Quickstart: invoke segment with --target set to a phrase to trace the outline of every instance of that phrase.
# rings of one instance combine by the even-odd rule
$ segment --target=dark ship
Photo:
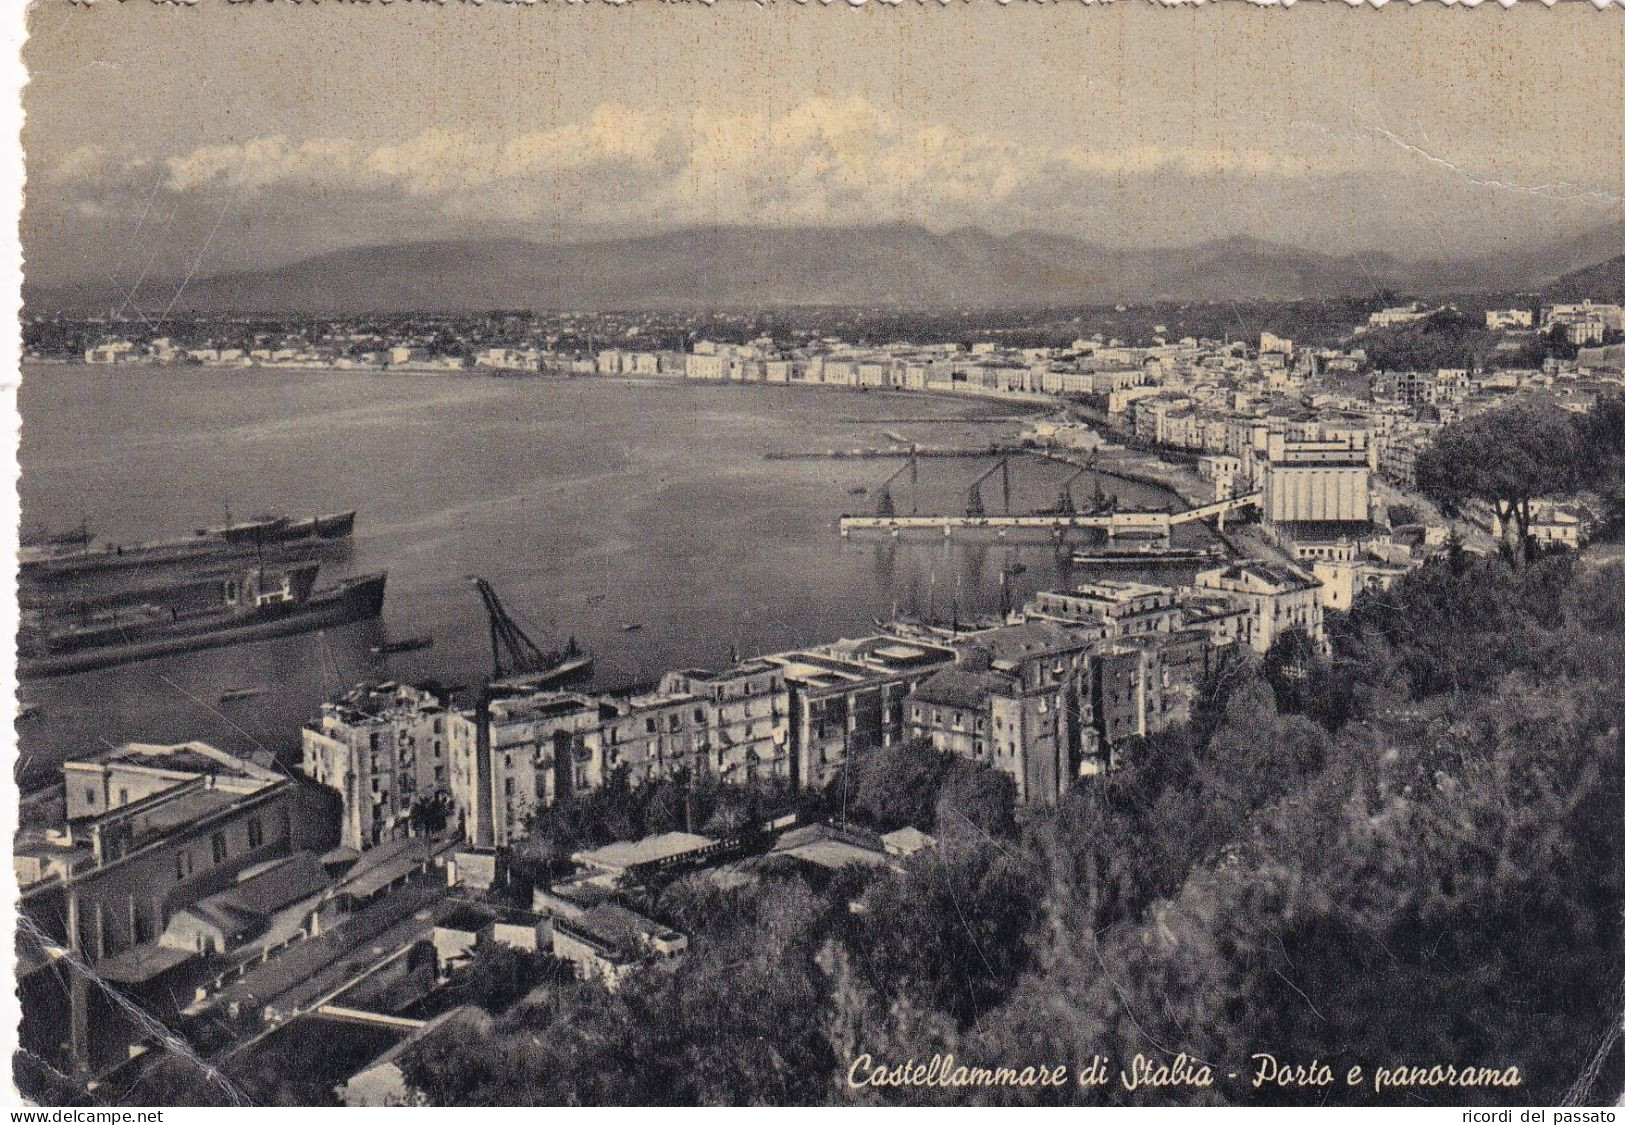
[[[353,510],[301,519],[273,515],[197,530],[187,537],[131,544],[94,544],[87,532],[72,538],[56,538],[19,551],[19,573],[24,580],[56,582],[132,571],[196,565],[251,558],[261,561],[289,561],[306,557],[322,548],[349,543],[356,514]]]
[[[37,614],[18,631],[19,676],[25,678],[65,675],[173,654],[283,636],[377,618],[382,612],[387,574],[381,573],[348,579],[322,591],[315,589],[318,564],[310,563],[278,570],[256,566],[219,581],[215,598],[198,604],[153,602],[84,604],[77,613]]]

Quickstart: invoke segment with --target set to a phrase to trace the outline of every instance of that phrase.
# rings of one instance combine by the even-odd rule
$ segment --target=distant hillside
[[[1625,301],[1625,254],[1620,254],[1596,265],[1566,274],[1552,282],[1546,289],[1548,295],[1556,297],[1590,297],[1607,301]]]
[[[870,227],[706,227],[632,238],[552,245],[513,240],[413,243],[348,249],[272,269],[194,278],[175,300],[178,283],[156,279],[142,285],[135,304],[183,311],[351,313],[406,310],[701,308],[779,305],[995,306],[1155,300],[1262,300],[1362,296],[1385,290],[1422,293],[1519,288],[1625,250],[1620,225],[1591,239],[1488,262],[1408,262],[1386,254],[1334,256],[1241,237],[1176,249],[1128,250],[1106,248],[1066,237],[1023,232],[1003,236],[972,228],[938,234],[916,226],[896,224]],[[124,295],[110,290],[24,291],[30,310],[90,312],[123,303]]]

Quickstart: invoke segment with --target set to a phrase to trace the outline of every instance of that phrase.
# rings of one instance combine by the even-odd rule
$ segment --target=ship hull
[[[1226,557],[1222,551],[1211,550],[1174,548],[1170,549],[1141,551],[1137,550],[1087,552],[1075,552],[1072,557],[1073,564],[1085,566],[1177,564],[1222,562]]]
[[[515,691],[555,688],[585,683],[592,675],[594,664],[594,656],[584,653],[579,653],[544,671],[532,673],[527,673],[492,681],[490,687]]]
[[[18,666],[20,678],[42,678],[66,675],[135,662],[162,656],[264,640],[374,619],[382,614],[386,575],[379,574],[349,580],[329,590],[318,591],[302,604],[286,607],[265,607],[249,618],[216,624],[190,621],[171,631],[121,644],[90,647],[74,651],[21,657]]]
[[[236,528],[204,531],[183,539],[109,547],[23,560],[19,568],[23,577],[48,583],[142,568],[148,570],[192,566],[236,558],[259,557],[273,562],[303,557],[348,541],[353,533],[355,512],[351,511],[260,528],[250,533]]]

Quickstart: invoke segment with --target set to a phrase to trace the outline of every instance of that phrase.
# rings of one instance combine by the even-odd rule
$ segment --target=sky
[[[1059,233],[1115,246],[1171,246],[1242,234],[1329,253],[1382,251],[1413,259],[1453,258],[1515,249],[1625,219],[1625,119],[1617,105],[1625,57],[1625,9],[1418,5],[1370,10],[1304,2],[1287,11],[1233,3],[1171,10],[1138,3],[828,5],[783,3],[483,4],[96,3],[38,0],[30,13],[24,136],[28,182],[22,236],[30,280],[43,284],[126,282],[269,266],[341,247],[420,239],[498,237],[568,241],[714,223],[850,226],[882,222]]]

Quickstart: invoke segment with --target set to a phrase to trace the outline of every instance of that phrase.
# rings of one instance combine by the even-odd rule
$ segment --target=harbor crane
[[[966,513],[968,518],[978,518],[986,515],[980,489],[982,484],[996,473],[1002,473],[1003,514],[1010,514],[1010,486],[1009,457],[1005,456],[974,481],[967,490],[967,506]]]
[[[551,672],[580,652],[572,635],[563,653],[544,651],[523,631],[506,610],[492,586],[484,578],[470,576],[480,595],[488,615],[492,653],[493,681]]]
[[[879,488],[879,499],[877,505],[877,515],[884,518],[890,518],[896,514],[891,491],[891,487],[905,471],[910,474],[911,490],[911,514],[918,514],[918,457],[912,446],[907,461],[887,478]]]
[[[1076,507],[1071,490],[1074,483],[1093,468],[1092,462],[1079,468],[1064,481],[1060,487],[1055,508],[1056,514],[1070,515],[1076,513]]]

